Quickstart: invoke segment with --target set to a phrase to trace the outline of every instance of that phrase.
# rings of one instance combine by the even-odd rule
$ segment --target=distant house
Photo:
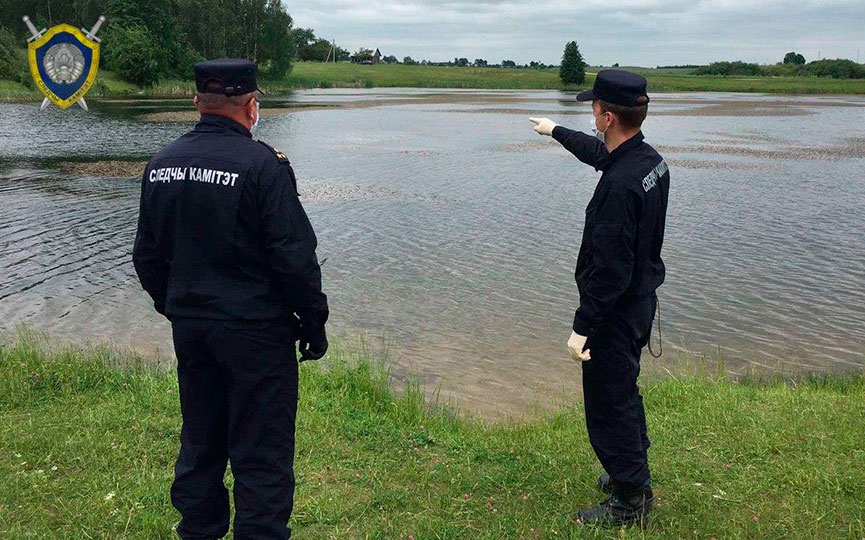
[[[382,54],[381,54],[379,49],[377,48],[373,56],[373,64],[378,64],[381,62],[382,58]]]

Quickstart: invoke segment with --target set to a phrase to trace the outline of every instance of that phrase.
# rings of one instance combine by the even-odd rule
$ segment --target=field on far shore
[[[406,65],[360,65],[348,63],[329,64],[316,62],[299,62],[294,64],[289,78],[281,81],[264,81],[260,84],[267,93],[275,95],[285,94],[295,89],[314,88],[371,88],[388,87],[460,89],[550,89],[575,90],[591,86],[598,68],[589,68],[585,83],[579,87],[562,85],[558,75],[558,68],[532,69],[488,68]],[[732,77],[691,75],[688,69],[652,69],[636,67],[623,67],[647,77],[649,92],[684,92],[697,91],[796,94],[865,94],[865,79],[834,79],[810,77]],[[110,71],[100,70],[96,80],[88,95],[110,97],[120,96],[159,97],[191,96],[195,88],[192,80],[163,80],[151,87],[141,88],[124,81]],[[0,79],[0,102],[37,101],[42,98],[37,91],[19,83]]]
[[[665,539],[860,539],[865,538],[865,442],[865,374],[804,379],[794,383],[736,382],[706,374],[672,376],[645,384],[644,393],[652,446],[650,454],[657,505],[647,529],[618,531],[582,528],[569,518],[577,508],[600,501],[594,486],[600,469],[588,443],[581,406],[534,415],[519,421],[484,422],[432,404],[411,383],[396,393],[382,364],[361,349],[352,352],[335,347],[322,362],[302,364],[297,436],[297,493],[291,525],[298,538],[426,539],[548,539],[552,538]],[[104,348],[53,347],[31,332],[0,341],[0,538],[169,538],[177,517],[168,496],[180,427],[176,377],[172,371],[156,371],[131,353]]]

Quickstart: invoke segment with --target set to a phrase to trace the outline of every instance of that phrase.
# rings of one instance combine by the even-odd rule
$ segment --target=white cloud
[[[282,0],[298,27],[312,27],[318,35],[336,40],[339,45],[354,51],[361,46],[382,48],[383,54],[445,61],[454,57],[484,58],[497,63],[506,58],[522,62],[536,60],[557,63],[565,42],[576,39],[586,59],[593,64],[654,65],[701,63],[723,59],[739,59],[766,63],[778,61],[788,50],[798,50],[811,60],[817,56],[855,58],[857,47],[865,49],[865,13],[859,0],[818,0],[806,1],[774,0],[551,0],[542,2],[510,0],[398,0],[394,1],[324,0],[318,2]]]

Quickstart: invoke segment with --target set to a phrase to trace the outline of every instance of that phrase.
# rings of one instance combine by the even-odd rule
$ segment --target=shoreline
[[[356,536],[387,538],[614,538],[618,532],[579,528],[569,517],[575,509],[601,500],[593,485],[600,470],[585,433],[585,420],[580,405],[539,412],[521,421],[484,422],[428,400],[410,380],[400,392],[393,391],[392,379],[375,356],[333,348],[326,364],[304,363],[300,369],[296,467],[298,483],[291,527],[300,538],[339,537],[351,529]],[[642,538],[661,539],[731,535],[752,538],[862,538],[865,533],[865,471],[849,465],[863,450],[865,374],[804,380],[794,385],[746,383],[695,375],[647,382],[644,391],[652,447],[649,451],[657,506],[645,531],[633,531]],[[0,432],[6,449],[0,452],[0,509],[15,509],[0,521],[0,533],[15,537],[79,534],[96,537],[164,537],[177,519],[168,499],[172,464],[176,456],[180,425],[176,377],[171,370],[145,369],[135,356],[105,348],[51,347],[27,338],[0,341]]]
[[[512,385],[490,373],[489,386],[466,385],[429,365],[405,359],[386,339],[352,332],[343,328],[332,336],[331,348],[338,363],[348,357],[375,364],[386,372],[390,389],[400,394],[407,387],[413,387],[425,395],[431,405],[445,407],[451,414],[485,422],[520,422],[541,415],[553,414],[582,404],[582,386],[579,367],[564,353],[548,359],[569,374],[563,379],[553,379],[542,373],[527,379],[506,378]],[[668,350],[660,361],[651,357],[646,348],[642,352],[640,387],[649,386],[670,380],[695,379],[758,387],[779,386],[793,388],[816,381],[841,382],[865,377],[865,363],[826,365],[791,364],[778,359],[757,361],[741,354],[736,357],[718,346],[687,347],[681,344]],[[5,344],[27,341],[46,351],[73,350],[85,355],[97,351],[124,360],[109,367],[134,367],[148,373],[174,373],[176,359],[170,335],[170,324],[165,320],[165,327],[158,332],[162,338],[146,342],[132,342],[102,333],[83,338],[39,329],[26,323],[0,332],[0,351]],[[304,365],[328,366],[333,358]],[[318,198],[313,191],[311,195],[316,203],[327,202],[326,198]]]
[[[588,71],[584,84],[577,86],[564,86],[558,78],[558,70],[554,68],[536,69],[485,68],[408,65],[386,65],[364,66],[346,63],[330,64],[311,62],[296,62],[286,81],[262,81],[262,87],[269,95],[285,95],[297,90],[339,88],[353,89],[402,88],[453,90],[467,89],[492,90],[550,90],[575,91],[591,86],[596,72]],[[650,92],[732,92],[786,95],[821,95],[826,96],[865,95],[865,79],[836,79],[809,77],[743,77],[701,76],[673,73],[669,71],[639,68],[633,70],[647,78]],[[110,71],[101,70],[88,95],[105,98],[167,98],[188,97],[194,94],[193,81],[175,80],[164,80],[148,88],[138,87],[122,80]],[[41,102],[41,95],[35,90],[10,80],[0,80],[0,103]]]

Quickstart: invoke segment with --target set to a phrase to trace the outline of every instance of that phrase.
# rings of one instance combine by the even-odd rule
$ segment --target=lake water
[[[583,130],[589,123],[590,108],[559,92],[376,90],[307,91],[267,101],[258,136],[290,156],[298,177],[302,199],[319,236],[325,288],[331,302],[330,332],[353,341],[359,336],[386,344],[397,373],[418,373],[428,389],[440,386],[444,396],[483,413],[520,412],[530,403],[577,388],[581,370],[569,360],[564,346],[578,297],[572,277],[585,209],[600,174],[577,161],[553,140],[534,134],[527,116],[548,116],[561,124]],[[723,355],[728,369],[841,371],[865,367],[865,97],[781,97],[709,93],[654,95],[644,133],[671,165],[671,188],[664,253],[668,280],[660,289],[666,357],[645,360],[648,368],[668,365],[682,350]],[[141,161],[191,127],[188,101],[91,101],[89,114],[77,109],[39,111],[38,104],[0,104],[0,330],[12,330],[23,322],[63,340],[107,340],[171,360],[170,331],[138,286],[130,256],[137,214],[138,178],[131,178]]]

